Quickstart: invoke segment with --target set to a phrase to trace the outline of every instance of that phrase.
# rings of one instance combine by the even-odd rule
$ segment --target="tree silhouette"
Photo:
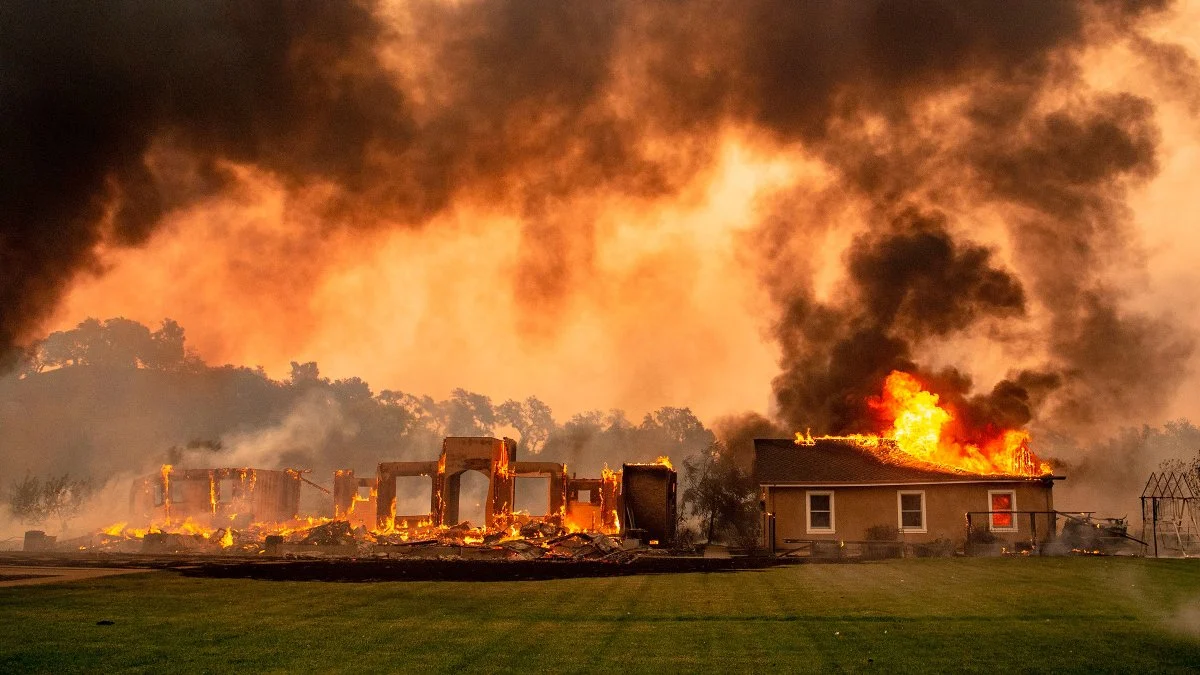
[[[42,523],[54,518],[62,519],[62,530],[66,529],[67,521],[77,515],[94,490],[94,485],[90,479],[74,479],[67,473],[43,479],[27,474],[24,480],[14,482],[10,488],[8,502],[11,513],[20,521],[32,524]]]
[[[704,526],[707,540],[712,541],[719,536],[733,537],[740,540],[754,533],[758,523],[757,486],[752,477],[740,469],[723,443],[713,442],[706,450],[682,462],[685,488],[682,494],[682,501],[685,512],[698,518]]]
[[[534,396],[530,396],[523,403],[510,399],[495,408],[496,418],[500,423],[510,425],[518,431],[523,449],[533,455],[541,452],[555,427],[555,424],[550,407]]]

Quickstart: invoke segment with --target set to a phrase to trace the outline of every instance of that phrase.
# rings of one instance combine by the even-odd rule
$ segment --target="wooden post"
[[[1152,523],[1152,531],[1154,539],[1154,555],[1156,559],[1158,555],[1157,520],[1157,503],[1158,497],[1151,497]]]
[[[1142,523],[1143,527],[1141,533],[1142,539],[1144,539],[1145,533],[1145,513],[1146,499],[1144,495],[1140,499],[1141,503],[1141,507]],[[1143,555],[1146,551],[1146,547],[1143,543]]]
[[[970,555],[972,524],[972,514],[967,511],[966,518],[966,538],[964,544],[964,555]]]
[[[776,523],[774,513],[767,513],[768,527],[768,533],[770,544],[770,554],[775,557],[776,553]]]

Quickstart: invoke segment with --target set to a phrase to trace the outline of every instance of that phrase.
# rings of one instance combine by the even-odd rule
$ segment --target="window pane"
[[[810,495],[810,511],[831,511],[831,495]]]
[[[922,519],[922,513],[919,511],[904,511],[902,514],[902,526],[906,528],[920,528],[923,526]]]
[[[828,511],[812,511],[810,514],[810,527],[815,529],[819,528],[824,529],[832,528],[831,521],[831,513]]]
[[[1013,497],[1012,493],[997,493],[991,495],[991,511],[1006,511],[1011,509],[1013,504]],[[994,513],[991,517],[991,525],[995,528],[1012,528],[1014,525],[1013,515],[1010,513]]]
[[[903,494],[901,497],[901,511],[920,511],[922,507],[921,503],[922,499],[922,495],[918,494]]]

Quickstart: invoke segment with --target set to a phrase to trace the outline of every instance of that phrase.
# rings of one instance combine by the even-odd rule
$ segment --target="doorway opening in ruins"
[[[538,517],[545,515],[549,512],[550,496],[549,498],[550,482],[550,476],[517,476],[515,484],[515,511],[526,512],[531,516]]]
[[[485,506],[489,489],[489,478],[485,473],[474,470],[468,470],[459,475],[458,522],[469,521],[472,527],[480,528],[486,526],[485,515],[486,510]],[[446,523],[450,526],[458,523]]]
[[[220,504],[231,504],[234,500],[234,489],[235,481],[231,478],[227,478],[218,480],[218,484],[217,495]]]
[[[432,479],[426,476],[400,476],[395,478],[396,484],[396,517],[410,520],[415,516],[417,521],[424,520],[431,517]],[[370,498],[370,488],[365,486],[359,489],[359,495],[363,498]]]

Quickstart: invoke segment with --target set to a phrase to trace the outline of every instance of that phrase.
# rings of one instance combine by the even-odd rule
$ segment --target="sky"
[[[853,342],[841,329],[822,332],[812,318],[827,313],[845,326],[866,325],[904,343],[900,361],[970,374],[974,393],[1034,370],[1065,381],[1033,415],[1065,427],[1200,417],[1200,384],[1190,340],[1200,331],[1195,178],[1200,168],[1200,90],[1193,79],[1200,50],[1200,3],[1179,2],[1126,11],[1121,3],[1045,3],[1028,34],[1012,35],[980,3],[914,3],[903,20],[889,22],[888,3],[846,4],[780,18],[778,30],[749,9],[714,27],[706,2],[672,12],[614,4],[610,11],[567,2],[558,10],[527,14],[517,4],[387,3],[325,17],[282,17],[294,29],[243,64],[224,50],[275,17],[117,16],[95,28],[98,51],[139,24],[210,27],[163,49],[189,63],[213,59],[227,81],[205,69],[158,73],[138,51],[103,73],[119,83],[145,68],[153,70],[134,122],[96,125],[118,140],[78,160],[95,175],[61,189],[83,195],[62,229],[82,233],[68,250],[44,246],[60,264],[29,268],[47,282],[21,291],[34,307],[11,332],[24,344],[89,318],[122,316],[154,326],[168,316],[185,326],[189,345],[209,364],[262,365],[272,377],[285,378],[291,361],[316,361],[327,378],[362,377],[373,387],[441,397],[458,386],[502,400],[537,395],[562,419],[583,410],[623,408],[634,418],[661,405],[689,407],[705,420],[754,410],[798,427],[807,418],[846,421],[828,403],[850,384],[808,385],[839,369],[809,357]],[[968,259],[973,245],[989,252],[979,269],[1017,280],[1022,298],[954,306],[954,318],[902,307],[882,323],[871,295],[913,277],[867,278],[851,261],[882,267],[892,244],[912,229],[942,233]],[[1055,337],[1083,329],[1072,308],[1097,293],[1114,316],[1110,349],[1075,349]],[[1048,177],[1062,188],[1040,196],[1000,175],[1019,160],[1052,165],[1026,135],[1077,163]],[[1090,163],[1105,163],[1107,118],[1146,156],[1112,161],[1096,180],[1078,178]],[[1055,148],[1056,121],[1083,127],[1095,148]],[[1002,93],[1016,101],[1011,125],[978,121]],[[821,38],[823,25],[848,34],[844,46]],[[126,108],[106,99],[93,109],[121,117]],[[139,201],[145,184],[154,185],[153,209]],[[1105,211],[1073,220],[1070,208]],[[914,207],[923,225],[900,224]],[[1104,402],[1079,413],[1083,397]]]

